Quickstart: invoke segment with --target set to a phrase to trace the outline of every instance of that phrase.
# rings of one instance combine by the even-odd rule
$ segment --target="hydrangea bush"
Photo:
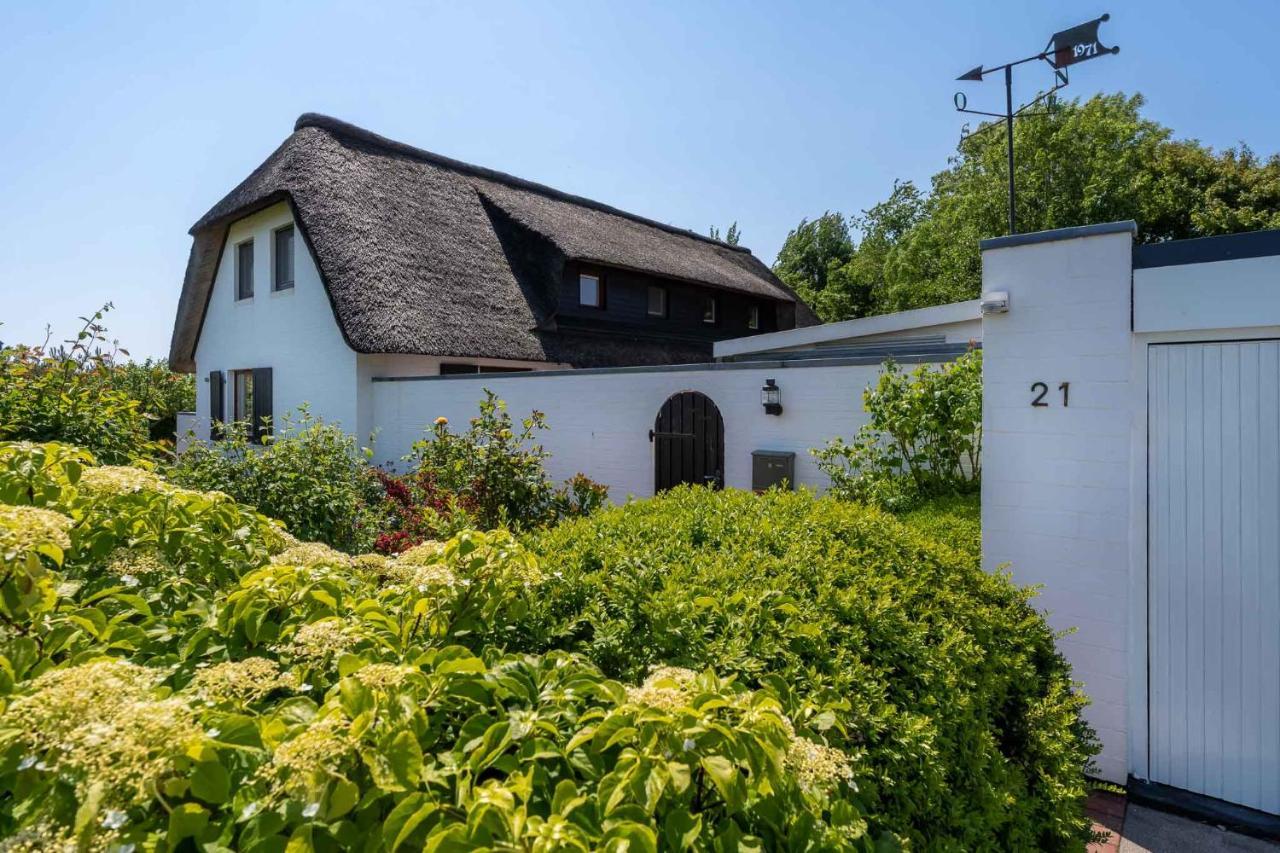
[[[61,445],[17,443],[0,445],[0,835],[5,850],[421,850],[894,849],[893,834],[870,831],[854,781],[858,753],[832,745],[829,724],[814,725],[813,702],[799,703],[790,692],[702,669],[653,668],[625,682],[610,678],[581,655],[552,650],[532,656],[519,644],[534,603],[557,578],[509,533],[464,531],[444,542],[426,542],[396,557],[345,554],[291,537],[280,525],[219,493],[180,488],[143,469],[100,467],[90,455]]]

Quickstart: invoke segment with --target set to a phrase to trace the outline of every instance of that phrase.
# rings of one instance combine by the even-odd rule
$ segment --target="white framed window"
[[[703,306],[702,323],[709,325],[715,325],[718,321],[718,301],[716,297],[712,296],[703,296]]]
[[[602,282],[599,275],[583,273],[579,275],[579,297],[580,305],[588,307],[604,308],[604,296]]]
[[[242,300],[251,299],[254,294],[254,241],[250,239],[236,245],[235,284],[236,300]]]
[[[648,293],[647,314],[652,317],[667,317],[667,292],[666,288],[660,286],[652,285],[648,287]]]
[[[756,304],[751,304],[748,309],[747,327],[751,330],[758,330],[760,327],[760,307]]]
[[[294,288],[294,238],[295,230],[293,225],[288,225],[273,231],[272,254],[272,287],[275,292]]]

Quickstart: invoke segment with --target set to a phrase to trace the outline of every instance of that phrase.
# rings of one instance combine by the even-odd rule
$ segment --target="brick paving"
[[[1086,811],[1092,822],[1094,832],[1107,834],[1105,840],[1090,843],[1087,848],[1088,853],[1119,853],[1127,805],[1127,800],[1123,795],[1099,791],[1091,794],[1087,800]]]

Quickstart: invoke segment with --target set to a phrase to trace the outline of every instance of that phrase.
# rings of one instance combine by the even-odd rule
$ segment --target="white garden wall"
[[[374,449],[378,460],[391,463],[403,456],[438,415],[462,430],[473,415],[486,387],[503,399],[514,418],[522,417],[535,408],[545,413],[549,428],[538,439],[552,455],[548,468],[553,478],[561,481],[580,471],[609,486],[613,501],[653,494],[653,445],[648,436],[660,407],[671,395],[687,390],[703,392],[717,404],[725,423],[725,486],[751,488],[751,453],[755,450],[795,451],[797,485],[822,489],[828,483],[807,451],[824,445],[831,437],[852,435],[866,420],[861,401],[863,389],[878,378],[880,364],[847,363],[834,366],[808,367],[790,362],[759,365],[726,365],[448,377],[373,382],[373,418],[380,428]],[[783,412],[779,417],[764,413],[759,390],[770,377],[782,388]]]

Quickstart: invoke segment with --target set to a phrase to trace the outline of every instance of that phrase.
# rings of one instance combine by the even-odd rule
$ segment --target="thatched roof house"
[[[305,113],[280,148],[191,228],[193,242],[172,338],[170,361],[177,370],[194,370],[196,351],[231,224],[285,201],[317,269],[343,339],[355,353],[388,353],[465,358],[494,358],[588,366],[706,361],[713,340],[816,323],[813,313],[748,250],[521,179],[414,148],[329,117]],[[598,278],[598,305],[579,305],[579,276]]]

